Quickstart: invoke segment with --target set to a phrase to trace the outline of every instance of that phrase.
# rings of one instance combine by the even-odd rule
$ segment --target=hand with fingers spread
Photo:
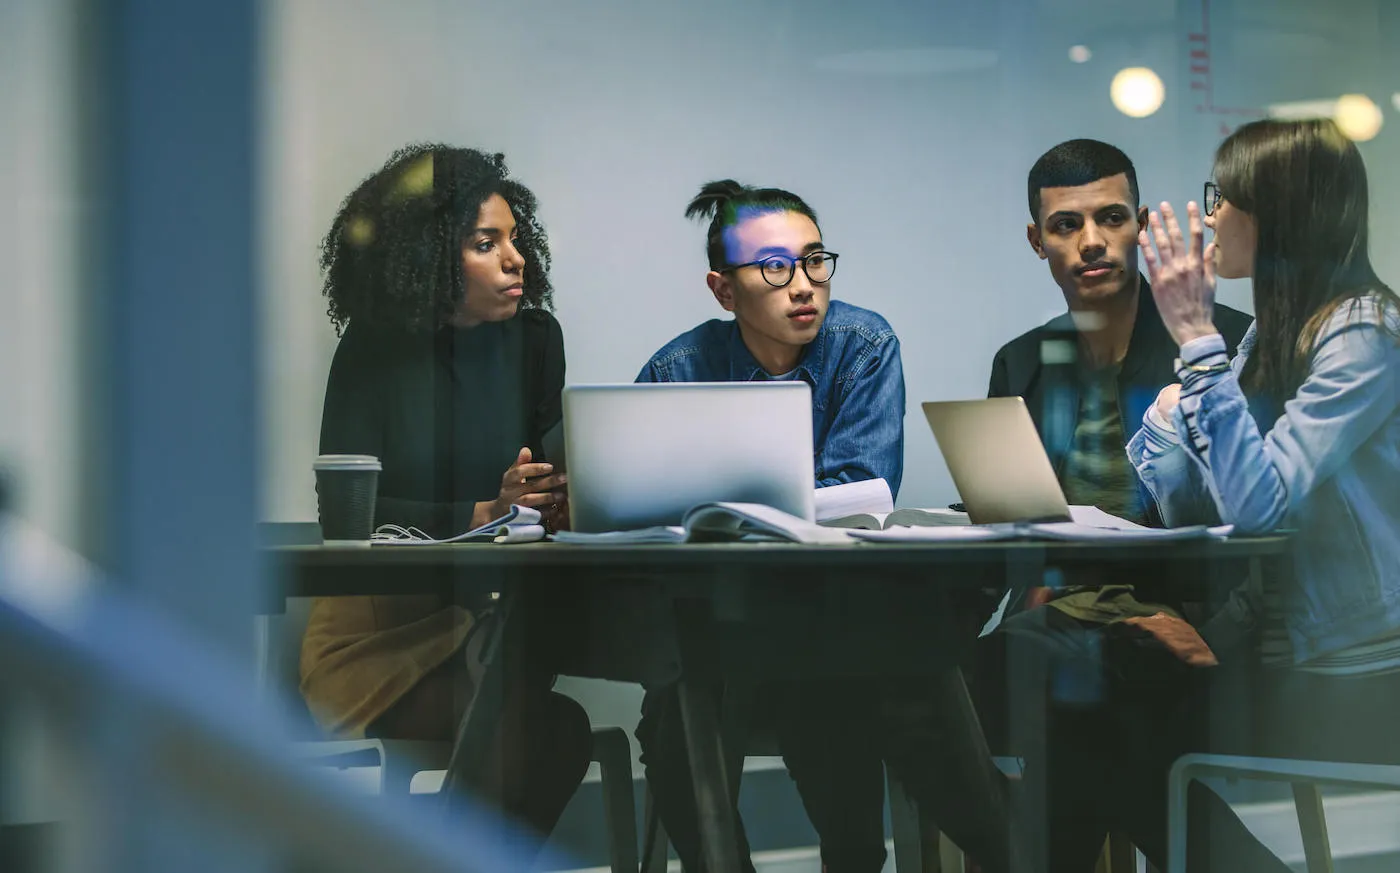
[[[505,515],[513,504],[543,510],[566,499],[566,474],[553,474],[553,465],[548,463],[532,463],[532,451],[527,447],[522,447],[515,462],[503,475],[500,492],[496,500],[483,505],[489,514],[481,523]]]
[[[1215,296],[1214,243],[1203,248],[1204,230],[1199,209],[1195,202],[1187,203],[1189,240],[1184,239],[1175,214],[1170,204],[1162,202],[1160,212],[1151,213],[1148,230],[1139,233],[1139,244],[1155,301],[1164,324],[1179,346],[1199,337],[1220,333],[1212,322]]]

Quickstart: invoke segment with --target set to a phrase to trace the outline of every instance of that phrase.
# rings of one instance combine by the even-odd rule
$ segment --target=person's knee
[[[591,745],[591,721],[584,707],[572,698],[560,693],[551,691],[547,697],[547,706],[552,722],[556,725],[555,732],[561,741],[572,747],[586,747]]]
[[[544,709],[548,727],[547,736],[541,739],[548,744],[544,749],[554,760],[554,766],[570,774],[575,774],[580,782],[586,773],[592,757],[592,731],[590,719],[584,708],[576,700],[556,692],[549,692],[545,699]]]

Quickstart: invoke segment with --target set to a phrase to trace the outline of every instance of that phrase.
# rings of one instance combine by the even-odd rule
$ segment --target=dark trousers
[[[1175,760],[1188,751],[1395,764],[1393,725],[1400,714],[1400,676],[1333,678],[1293,670],[1260,668],[1252,649],[1218,653],[1221,666],[1190,669],[1151,642],[1122,628],[1087,625],[1047,607],[1013,616],[979,650],[979,702],[988,701],[989,722],[997,719],[997,692],[1019,696],[1018,722],[1005,731],[1013,745],[1024,738],[1025,776],[1016,793],[1015,822],[1039,870],[1090,873],[1108,832],[1123,833],[1158,867],[1165,867],[1168,774]],[[1266,871],[1284,873],[1289,869],[1250,833],[1222,798],[1197,782],[1188,792],[1188,869],[1195,871]],[[988,687],[999,670],[1011,683],[995,690]]]
[[[945,724],[932,696],[910,680],[880,683],[847,681],[795,684],[761,689],[754,727],[775,732],[779,749],[819,839],[825,873],[878,873],[886,859],[883,818],[885,764],[898,774],[912,799],[960,846],[978,859],[988,873],[1008,869],[1006,834],[967,795],[957,774],[960,766],[944,738]],[[703,873],[696,810],[676,692],[671,688],[649,689],[637,733],[648,782],[660,817],[687,873]],[[747,871],[753,870],[747,843],[741,826],[739,851]]]
[[[587,712],[573,699],[550,690],[555,677],[531,664],[511,677],[517,685],[501,715],[501,722],[492,742],[482,788],[500,800],[502,812],[529,827],[521,847],[522,857],[533,857],[543,846],[586,774],[592,755],[592,730]],[[477,691],[481,673],[477,646],[468,642],[463,651],[428,674],[365,731],[369,737],[450,742],[457,739],[458,728]],[[483,613],[478,628],[491,620]]]
[[[818,729],[803,730],[817,706],[796,686],[766,686],[755,695],[755,711],[750,714],[750,729],[756,732],[772,732],[809,817],[820,838],[823,862],[829,873],[880,871],[885,859],[883,816],[884,776],[881,761],[855,731],[855,721],[848,717],[850,705],[835,688],[825,698],[830,702]],[[672,686],[647,690],[636,735],[656,811],[687,873],[703,873],[697,812],[677,692]],[[746,873],[754,871],[742,822],[738,828],[740,858]],[[805,701],[800,711],[787,708],[796,701]],[[844,806],[851,806],[851,815],[842,815]],[[718,704],[721,692],[717,686],[713,691]]]

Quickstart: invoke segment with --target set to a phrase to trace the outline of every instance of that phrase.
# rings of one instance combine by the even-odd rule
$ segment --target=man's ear
[[[725,311],[733,312],[735,307],[732,284],[729,277],[717,271],[710,271],[706,276],[706,283],[717,301]]]
[[[1149,220],[1149,211],[1148,206],[1144,205],[1139,207],[1137,218],[1139,230],[1141,232],[1148,230]]]
[[[1028,224],[1026,230],[1027,240],[1033,250],[1041,260],[1045,260],[1048,256],[1044,249],[1041,231],[1037,224]]]

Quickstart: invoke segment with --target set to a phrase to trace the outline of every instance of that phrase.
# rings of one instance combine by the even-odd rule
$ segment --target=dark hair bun
[[[711,219],[720,212],[724,204],[740,196],[748,189],[733,179],[725,179],[706,183],[688,205],[685,212],[687,218]]]

